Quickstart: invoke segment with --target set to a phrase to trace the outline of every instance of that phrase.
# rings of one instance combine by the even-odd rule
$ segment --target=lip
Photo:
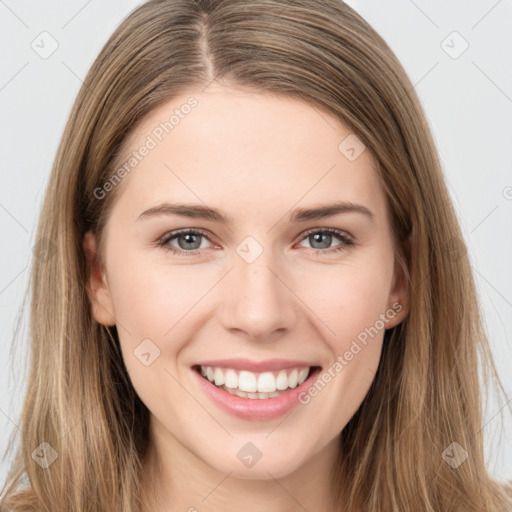
[[[235,359],[227,359],[203,361],[195,364],[205,366],[225,368],[230,368],[238,370],[246,370],[255,373],[260,373],[268,371],[277,371],[282,369],[311,367],[316,366],[320,366],[316,363],[298,360],[278,359],[271,359],[263,361],[253,361],[248,359],[239,358]]]
[[[199,370],[199,366],[194,365],[191,370],[198,380],[199,385],[202,390],[218,408],[230,414],[245,420],[260,421],[275,419],[289,412],[300,403],[298,398],[301,392],[306,391],[312,384],[321,370],[321,366],[315,366],[311,371],[307,379],[301,384],[295,388],[286,391],[277,397],[265,399],[252,399],[239,397],[231,394],[217,387],[201,375]],[[313,366],[302,362],[302,366]],[[215,361],[215,365],[219,366],[220,361]],[[235,369],[247,369],[247,366],[244,367]],[[284,367],[280,366],[276,369],[281,369]],[[207,366],[213,365],[200,363]]]

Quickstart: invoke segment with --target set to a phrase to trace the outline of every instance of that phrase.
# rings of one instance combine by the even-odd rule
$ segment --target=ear
[[[402,267],[398,258],[395,258],[395,264],[393,282],[388,303],[388,310],[386,325],[386,329],[394,327],[402,322],[408,315],[410,308],[410,289],[406,273]],[[412,233],[402,244],[405,259],[407,263],[410,259],[412,240]]]
[[[94,319],[99,323],[107,326],[111,326],[115,325],[115,320],[113,304],[106,278],[106,274],[105,270],[101,265],[98,259],[96,240],[94,234],[90,231],[85,234],[83,241],[83,248],[86,259],[86,290],[91,304],[91,308]]]

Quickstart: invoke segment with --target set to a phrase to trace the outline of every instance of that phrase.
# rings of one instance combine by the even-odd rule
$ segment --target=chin
[[[273,478],[283,478],[297,471],[305,462],[302,453],[288,453],[285,455],[282,450],[270,449],[267,451],[260,451],[261,455],[257,455],[255,448],[252,460],[250,459],[250,455],[245,455],[251,452],[252,448],[246,448],[245,451],[237,450],[240,455],[235,454],[235,457],[227,457],[225,450],[220,457],[204,461],[208,464],[215,470],[225,474],[230,474],[230,477],[251,480],[267,480]]]

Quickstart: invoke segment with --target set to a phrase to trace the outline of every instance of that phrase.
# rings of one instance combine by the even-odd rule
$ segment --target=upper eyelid
[[[308,235],[312,233],[321,232],[332,232],[333,234],[341,236],[342,235],[350,238],[354,238],[350,233],[344,230],[335,228],[311,228],[304,231],[299,235],[303,238]]]
[[[198,234],[208,239],[212,243],[216,243],[211,238],[207,230],[199,228],[184,228],[168,232],[158,239],[161,243],[166,243],[184,234]],[[303,240],[312,233],[321,232],[332,232],[335,236],[348,238],[354,243],[354,236],[342,229],[323,227],[318,227],[316,228],[310,228],[301,232],[297,241],[298,242]],[[194,251],[186,251],[190,253]]]

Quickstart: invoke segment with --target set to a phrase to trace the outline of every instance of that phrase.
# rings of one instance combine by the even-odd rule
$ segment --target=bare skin
[[[377,180],[376,163],[367,149],[352,161],[337,147],[350,133],[337,119],[295,99],[230,88],[213,83],[203,92],[190,90],[153,111],[128,139],[127,154],[140,148],[154,129],[192,96],[199,102],[124,179],[105,230],[104,267],[98,263],[94,236],[89,232],[83,240],[92,274],[88,290],[97,322],[117,326],[123,355],[134,388],[150,411],[151,450],[144,462],[145,507],[153,512],[200,511],[293,512],[307,510],[334,512],[332,483],[328,474],[339,454],[339,434],[365,398],[378,366],[384,332],[402,321],[409,311],[407,286],[395,258],[385,196]],[[288,415],[268,420],[247,420],[224,411],[204,393],[194,367],[199,361],[241,357],[260,362],[272,358],[299,359],[331,370],[331,380],[308,403],[296,405]],[[140,216],[144,211],[166,202],[196,204],[222,210],[232,221],[227,225],[215,220],[164,214]],[[349,201],[366,207],[374,216],[351,210],[316,220],[288,221],[295,208],[313,208],[337,201]],[[250,441],[262,455],[258,462],[249,468],[236,454]],[[147,366],[133,353],[148,338],[150,351],[156,346],[160,354]],[[364,330],[374,326],[379,328],[356,353],[353,343]],[[170,232],[188,227],[204,231],[203,235],[169,237]],[[249,262],[236,251],[240,246],[260,256]],[[341,357],[346,364],[336,372],[332,365]],[[329,229],[339,230],[353,245],[334,233],[324,233]],[[156,243],[166,236],[165,248]]]

